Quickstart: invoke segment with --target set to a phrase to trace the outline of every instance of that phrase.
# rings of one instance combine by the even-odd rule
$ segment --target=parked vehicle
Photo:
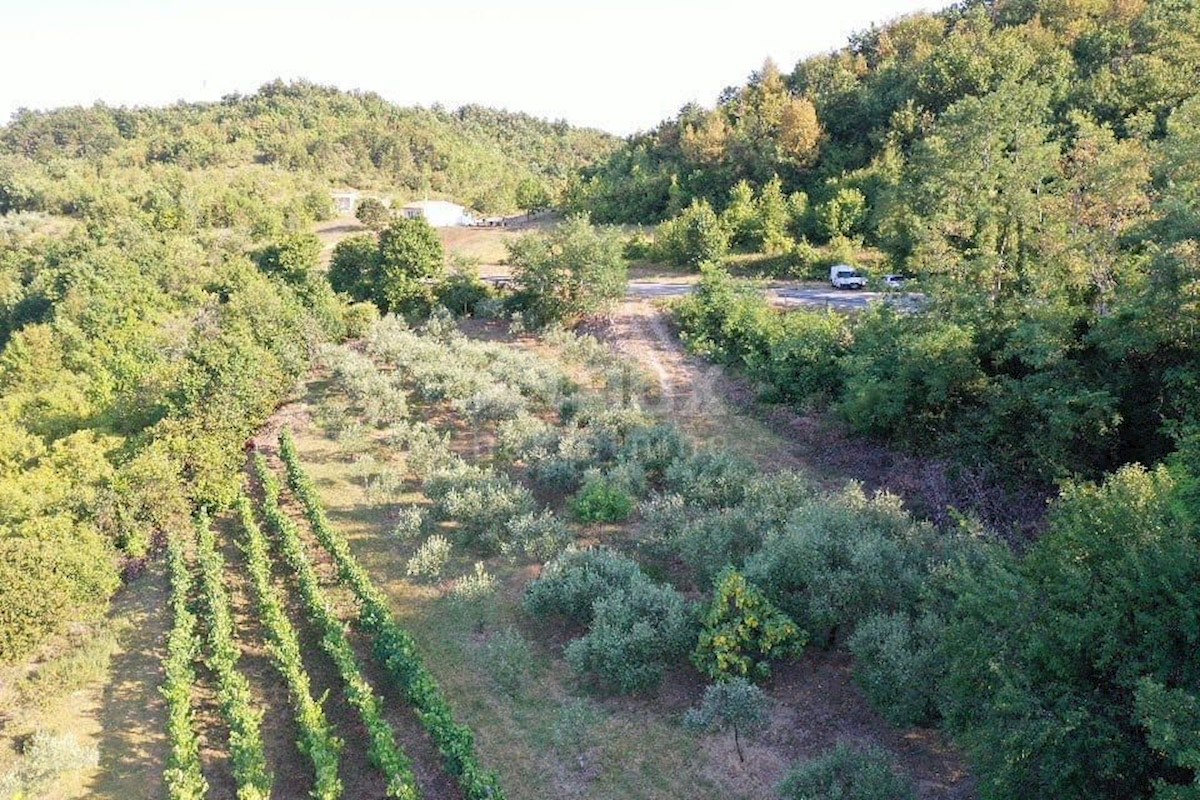
[[[852,267],[845,264],[841,264],[830,267],[830,280],[832,287],[840,289],[861,289],[865,288],[867,282],[866,278]]]
[[[895,289],[903,288],[909,279],[908,276],[897,274],[889,274],[884,276],[883,281],[885,287]]]

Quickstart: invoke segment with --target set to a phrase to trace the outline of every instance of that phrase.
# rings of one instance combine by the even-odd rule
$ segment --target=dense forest
[[[1053,481],[1071,475],[1096,476],[1131,460],[1151,464],[1170,452],[1196,420],[1200,214],[1197,209],[1200,111],[1196,81],[1200,63],[1200,5],[1186,0],[1022,2],[963,2],[941,12],[909,16],[858,34],[840,51],[803,60],[788,74],[768,62],[745,86],[726,89],[713,109],[690,106],[589,169],[568,188],[566,203],[602,221],[663,223],[652,251],[685,264],[720,258],[727,248],[772,252],[782,267],[818,278],[820,267],[854,258],[862,246],[882,253],[881,271],[909,274],[929,303],[921,315],[874,313],[833,333],[818,319],[807,325],[712,308],[704,325],[694,313],[690,334],[702,349],[749,367],[770,393],[797,402],[833,403],[854,428],[910,447],[992,465],[1023,480]],[[805,352],[844,355],[815,381],[802,375]]]
[[[224,227],[243,216],[256,195],[275,202],[295,192],[272,194],[265,186],[282,171],[312,190],[317,208],[323,208],[329,185],[385,190],[403,197],[444,196],[483,212],[516,211],[518,189],[525,183],[554,194],[572,172],[612,149],[615,140],[604,133],[475,106],[449,110],[398,107],[373,94],[346,92],[313,84],[276,81],[247,96],[231,95],[216,103],[182,103],[166,108],[67,108],[48,112],[18,111],[0,135],[0,212],[33,210],[77,215],[91,205],[117,202],[109,197],[118,193],[142,209],[158,214],[160,226]],[[194,175],[224,173],[224,180],[196,186]]]

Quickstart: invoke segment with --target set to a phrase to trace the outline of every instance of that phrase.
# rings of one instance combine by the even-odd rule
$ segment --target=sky
[[[625,134],[652,127],[690,101],[712,106],[722,87],[740,84],[769,57],[787,71],[802,57],[843,46],[849,34],[903,14],[941,7],[939,0],[840,0],[834,3],[775,0],[425,0],[310,1],[242,0],[0,0],[0,124],[19,108],[47,109],[66,105],[162,105],[180,101],[216,100],[230,93],[248,94],[272,79],[304,79],[341,88],[373,91],[400,105],[457,107],[471,102]]]

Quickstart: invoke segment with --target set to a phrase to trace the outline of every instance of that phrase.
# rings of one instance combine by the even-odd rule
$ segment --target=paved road
[[[803,305],[846,310],[863,310],[872,302],[890,302],[902,308],[914,308],[920,303],[921,295],[892,292],[880,292],[856,290],[841,290],[815,283],[775,282],[767,285],[766,295],[776,303],[783,306]],[[629,297],[643,299],[665,299],[685,296],[695,289],[695,281],[676,281],[634,280],[629,282],[627,292]]]

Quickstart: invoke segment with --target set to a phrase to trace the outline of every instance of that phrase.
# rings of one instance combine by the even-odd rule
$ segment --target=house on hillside
[[[346,190],[342,191],[335,191],[331,193],[334,206],[339,216],[348,216],[353,215],[360,199],[360,193],[353,190]]]
[[[448,201],[436,200],[424,200],[407,204],[399,211],[404,217],[412,219],[422,217],[433,227],[454,227],[475,225],[475,215],[463,206]]]

